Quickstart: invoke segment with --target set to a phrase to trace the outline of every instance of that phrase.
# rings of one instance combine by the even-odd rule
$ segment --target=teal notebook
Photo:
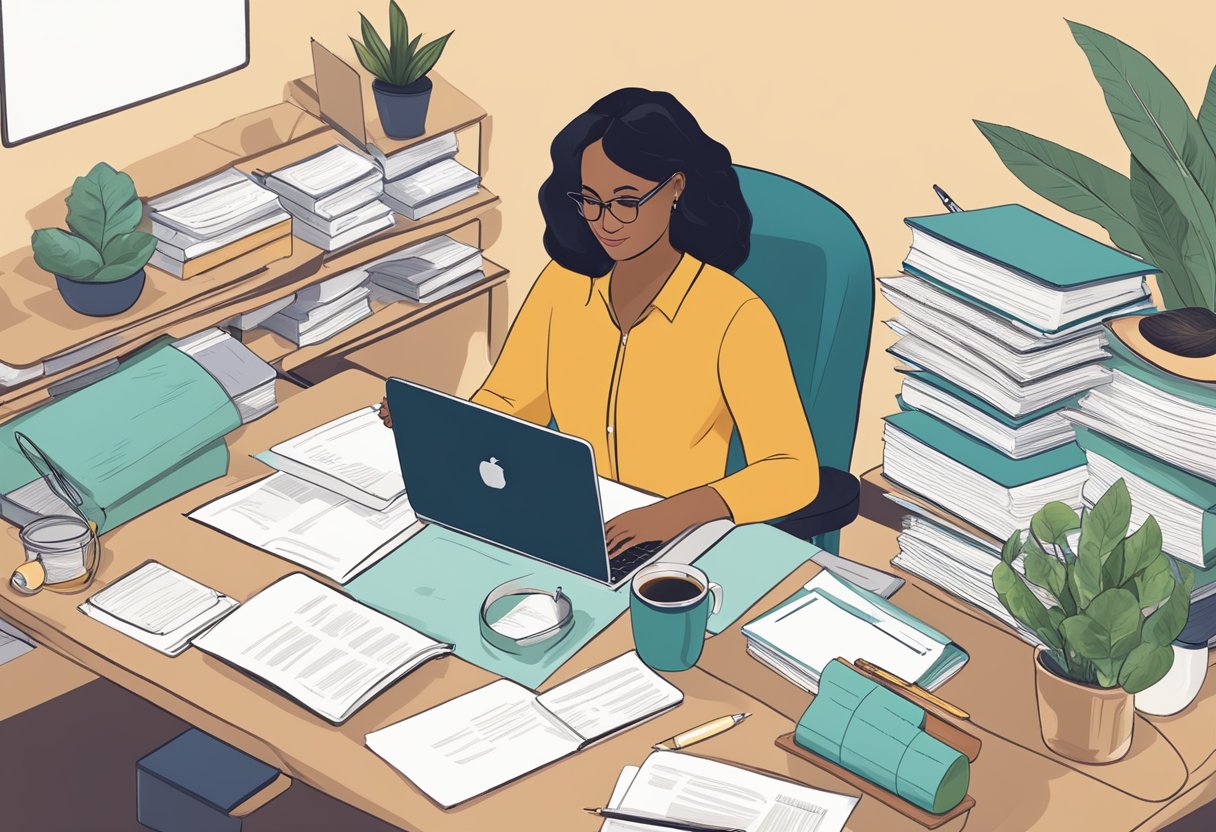
[[[1018,460],[1010,458],[983,442],[920,411],[905,411],[885,418],[888,424],[1006,488],[1016,488],[1085,465],[1084,453],[1074,442]]]
[[[1012,204],[959,212],[953,212],[905,219],[908,225],[959,248],[1004,266],[1013,271],[1061,290],[1112,280],[1155,273],[1156,268],[1053,221],[1021,205]]]
[[[1092,452],[1112,462],[1128,473],[1146,481],[1173,496],[1193,506],[1202,514],[1201,529],[1203,550],[1201,554],[1204,568],[1216,566],[1216,483],[1203,479],[1131,448],[1123,443],[1078,425],[1075,428],[1078,444],[1083,450]]]
[[[1019,417],[1013,417],[993,407],[992,405],[935,373],[923,370],[913,372],[908,374],[941,391],[962,401],[993,419],[1010,428],[1018,428],[1066,407],[1075,407],[1080,399],[1080,395],[1061,401]]]
[[[138,352],[109,377],[0,425],[0,494],[7,494],[40,478],[18,447],[14,434],[19,431],[35,443],[84,498],[83,510],[104,532],[227,471],[228,455],[223,436],[241,424],[239,413],[219,383],[196,362],[164,339]]]
[[[941,814],[955,808],[967,795],[971,767],[966,755],[925,733],[926,713],[921,708],[835,659],[827,665],[822,675],[818,694],[799,720],[794,734],[795,743],[932,813]]]

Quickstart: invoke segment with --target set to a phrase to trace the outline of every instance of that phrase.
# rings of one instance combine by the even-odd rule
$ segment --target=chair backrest
[[[836,203],[798,182],[758,169],[736,166],[743,195],[753,216],[750,255],[735,274],[770,308],[783,334],[802,401],[816,444],[820,465],[849,470],[857,427],[862,382],[869,350],[874,303],[874,274],[869,248],[853,219]],[[728,474],[746,465],[737,429],[731,441],[726,470]]]

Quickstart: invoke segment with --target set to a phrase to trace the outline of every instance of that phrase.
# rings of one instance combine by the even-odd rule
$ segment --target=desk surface
[[[0,612],[46,645],[192,723],[332,795],[389,822],[417,830],[524,827],[502,824],[503,818],[526,818],[527,828],[595,829],[599,822],[580,810],[606,800],[621,766],[641,763],[653,741],[725,713],[748,711],[756,715],[740,727],[697,747],[694,752],[772,771],[818,787],[857,793],[836,778],[775,748],[773,739],[788,730],[811,698],[745,655],[737,628],[709,642],[700,668],[667,677],[685,692],[684,704],[654,720],[449,812],[440,809],[364,745],[365,734],[492,681],[491,674],[453,657],[428,663],[389,688],[341,726],[333,726],[237,670],[191,648],[177,658],[163,656],[78,613],[81,597],[48,593],[22,598],[6,586],[0,593]],[[306,391],[280,384],[280,409],[230,435],[230,473],[106,535],[106,553],[94,592],[151,557],[243,601],[296,566],[220,535],[182,516],[197,506],[268,472],[248,455],[380,397],[383,381],[361,373],[348,371]],[[1140,799],[1062,764],[1057,758],[1022,748],[991,731],[983,731],[984,749],[973,768],[972,793],[979,803],[968,821],[960,817],[945,829],[1075,828],[1076,817],[1101,818],[1100,828],[1130,828],[1159,810],[1163,803]],[[632,647],[627,613],[587,646],[546,684],[553,685]],[[995,700],[1003,699],[983,677],[991,669],[965,637],[959,639],[973,648],[972,665],[941,692],[982,714],[982,703],[971,701],[967,685]],[[921,829],[875,800],[863,799],[852,816],[850,830]],[[0,567],[12,567],[22,558],[15,528],[0,532]],[[757,611],[812,575],[816,567],[808,564],[757,606]],[[939,626],[934,608],[908,607]],[[906,587],[897,598],[902,604],[915,599]],[[1137,747],[1136,755],[1155,754],[1150,744]]]

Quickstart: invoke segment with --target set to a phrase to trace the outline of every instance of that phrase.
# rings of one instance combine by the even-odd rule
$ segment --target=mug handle
[[[714,603],[710,615],[716,615],[721,611],[724,594],[722,587],[716,583],[710,582],[708,585],[709,592],[713,595]]]

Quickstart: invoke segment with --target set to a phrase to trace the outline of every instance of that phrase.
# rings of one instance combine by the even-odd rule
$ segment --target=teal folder
[[[1013,204],[905,219],[908,225],[954,246],[999,264],[1015,272],[1060,290],[1067,290],[1090,284],[1155,273],[1156,267],[1123,253],[1051,220],[1021,205]]]
[[[921,411],[905,411],[886,417],[887,423],[1005,488],[1016,488],[1085,465],[1084,453],[1074,442],[1018,460],[1010,458],[977,439]]]
[[[0,494],[6,494],[40,477],[21,451],[13,435],[19,431],[31,439],[83,497],[83,512],[105,532],[149,509],[226,472],[229,457],[223,436],[241,424],[239,413],[219,383],[195,361],[163,339],[134,355],[109,377],[0,425]]]
[[[939,375],[930,371],[917,371],[909,374],[947,394],[962,401],[1009,428],[1018,428],[1038,419],[1067,407],[1075,407],[1080,399],[1080,395],[1061,401],[1018,417],[1011,416],[995,408],[990,404]],[[905,407],[901,406],[902,409],[912,409]]]
[[[1083,450],[1092,452],[1110,461],[1130,474],[1146,481],[1175,497],[1194,506],[1201,514],[1203,568],[1216,566],[1216,483],[1205,480],[1136,450],[1123,443],[1078,425],[1076,429],[1077,443]]]
[[[966,755],[925,733],[926,711],[835,659],[823,670],[818,694],[799,720],[795,732],[795,743],[932,813],[941,814],[955,807],[965,798],[969,785],[970,765]]]

